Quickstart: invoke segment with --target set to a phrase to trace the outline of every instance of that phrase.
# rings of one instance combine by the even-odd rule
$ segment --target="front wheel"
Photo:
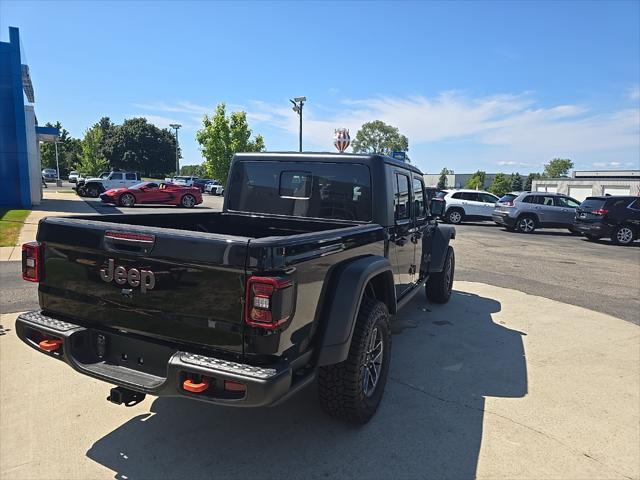
[[[88,197],[92,198],[96,198],[100,195],[100,191],[97,186],[91,185],[87,187],[84,188]]]
[[[391,335],[388,309],[385,304],[377,300],[365,297],[360,307],[347,359],[339,364],[320,367],[318,373],[319,397],[322,407],[329,415],[351,423],[363,424],[369,421],[375,413],[381,401],[387,379],[391,349]]]
[[[194,207],[196,203],[196,198],[192,195],[184,195],[181,201],[181,205],[186,208],[190,208]]]
[[[616,228],[613,233],[611,239],[614,244],[619,245],[625,246],[630,245],[633,241],[634,237],[634,233],[630,226],[623,225]]]
[[[438,303],[447,303],[451,296],[455,270],[455,256],[453,248],[450,245],[447,250],[443,271],[434,274],[429,277],[425,286],[426,295],[429,300]]]

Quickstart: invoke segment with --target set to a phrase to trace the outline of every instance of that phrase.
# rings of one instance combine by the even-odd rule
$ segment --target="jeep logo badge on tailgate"
[[[145,293],[148,290],[152,290],[155,285],[155,276],[153,272],[149,270],[139,270],[135,268],[132,268],[128,270],[123,266],[119,266],[115,267],[115,263],[114,259],[108,259],[108,269],[102,268],[100,271],[100,276],[103,281],[108,282],[115,280],[116,284],[123,285],[127,283],[132,287],[140,287],[141,293]]]

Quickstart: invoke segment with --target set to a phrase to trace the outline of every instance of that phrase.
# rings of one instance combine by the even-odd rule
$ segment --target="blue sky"
[[[578,169],[640,168],[640,1],[604,2],[282,2],[39,2],[0,0],[0,39],[7,41],[9,25],[19,27],[35,90],[38,122],[59,120],[76,137],[104,115],[119,123],[132,116],[144,116],[162,128],[175,121],[184,125],[180,135],[185,164],[202,162],[195,136],[203,114],[212,112],[217,102],[225,101],[230,110],[246,110],[253,130],[264,135],[268,150],[297,150],[297,118],[287,99],[305,94],[305,150],[332,151],[333,128],[350,127],[352,137],[363,122],[378,119],[396,126],[409,137],[411,159],[426,172],[436,172],[445,166],[461,173],[482,169],[488,171],[540,171],[544,163],[555,156],[572,158]]]

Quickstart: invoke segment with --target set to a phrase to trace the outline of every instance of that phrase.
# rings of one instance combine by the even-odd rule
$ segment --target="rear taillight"
[[[598,210],[593,210],[591,213],[595,215],[605,215],[609,213],[609,210],[605,209],[596,209]]]
[[[506,201],[501,203],[504,206],[509,207],[513,207],[514,205],[515,204],[511,201]]]
[[[22,245],[22,275],[24,280],[32,282],[39,282],[41,279],[42,259],[41,250],[41,246],[39,242],[29,242]]]
[[[289,279],[278,277],[261,277],[251,276],[247,281],[247,288],[245,310],[245,322],[250,326],[270,329],[274,329],[286,322],[291,316],[293,312],[294,298],[294,293],[293,282]]]

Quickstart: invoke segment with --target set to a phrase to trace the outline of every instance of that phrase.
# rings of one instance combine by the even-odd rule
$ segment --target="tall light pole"
[[[290,99],[290,101],[293,105],[293,109],[299,116],[299,151],[302,152],[302,120],[303,106],[305,101],[307,100],[306,97],[295,97],[294,99]]]
[[[179,163],[178,142],[178,130],[183,125],[179,124],[170,124],[171,128],[175,129],[176,147],[176,176],[180,176]]]

